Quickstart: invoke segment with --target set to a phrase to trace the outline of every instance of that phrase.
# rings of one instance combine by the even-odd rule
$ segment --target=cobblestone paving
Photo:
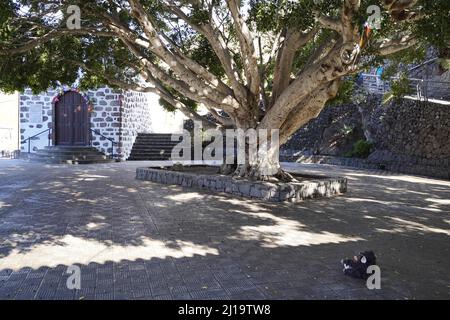
[[[0,299],[415,299],[419,298],[450,299],[450,182],[375,171],[359,171],[341,167],[289,164],[291,168],[316,174],[337,174],[349,178],[349,192],[344,196],[328,199],[311,200],[296,204],[267,203],[135,180],[135,168],[149,163],[137,162],[81,166],[35,164],[16,160],[0,160]],[[381,290],[367,290],[364,282],[343,276],[339,260],[366,249],[375,250],[382,273]],[[68,278],[67,267],[75,264],[81,268],[81,290],[68,290],[66,283]]]

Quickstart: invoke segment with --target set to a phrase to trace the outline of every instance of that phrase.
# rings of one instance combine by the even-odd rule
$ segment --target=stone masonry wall
[[[53,89],[34,95],[28,88],[25,92],[20,94],[20,139],[23,140],[53,126],[52,113],[52,99],[57,95],[57,91]],[[89,114],[91,128],[119,142],[120,124],[120,107],[121,103],[120,100],[122,95],[121,91],[116,91],[107,87],[96,90],[90,90],[86,93],[91,99],[93,103],[93,112]],[[106,139],[98,135],[92,134],[93,145],[106,154],[111,154],[111,143]],[[48,145],[48,134],[43,134],[31,140],[31,153]],[[27,152],[28,148],[27,144],[21,144],[21,152]]]
[[[106,87],[95,90],[89,90],[87,94],[93,100],[93,111],[90,115],[91,128],[99,132],[103,135],[114,140],[118,145],[120,138],[121,106],[121,101],[123,97],[122,91],[113,89]],[[91,132],[92,140],[92,145],[109,156],[112,152],[112,145],[110,141],[99,135]],[[113,153],[117,154],[117,145]]]
[[[427,102],[422,102],[406,99],[402,99],[383,106],[377,106],[371,114],[368,123],[368,129],[372,137],[374,143],[377,150],[383,150],[391,152],[391,153],[437,160],[450,159],[450,110],[448,105],[444,105]]]
[[[121,109],[122,117],[121,138],[119,148],[120,158],[123,160],[127,159],[131,152],[131,150],[138,133],[147,133],[151,131],[152,122],[150,110],[150,104],[148,103],[147,94],[133,91],[125,92]]]
[[[291,151],[301,151],[310,154],[321,154],[335,156],[342,156],[347,152],[352,150],[354,142],[363,138],[361,115],[355,105],[350,104],[339,106],[330,106],[325,108],[318,117],[310,121],[297,131],[282,147],[281,152],[285,151],[289,153]],[[351,132],[346,133],[345,128],[351,128]]]
[[[360,105],[353,104],[340,107],[329,107],[323,110],[321,114],[299,130],[281,150],[282,160],[295,160],[303,162],[308,161],[335,164],[344,163],[351,166],[379,168],[412,174],[425,175],[442,178],[450,179],[450,110],[448,105],[405,99],[395,100],[385,105],[381,104],[379,99],[369,99]],[[341,157],[349,148],[348,136],[339,133],[344,125],[354,125],[358,132],[364,132],[363,136],[373,143],[372,153],[363,162]],[[333,135],[327,133],[330,129],[337,134]],[[361,138],[359,133],[355,138]]]
[[[178,132],[178,127],[181,128],[182,120],[174,115],[167,115],[167,111],[162,112],[160,105],[150,104],[148,93],[129,91],[115,90],[108,87],[103,87],[96,90],[90,90],[86,92],[93,104],[93,111],[89,114],[90,120],[90,127],[105,136],[112,139],[117,143],[114,147],[114,153],[120,160],[127,160],[136,137],[138,133],[147,133],[156,131],[153,127],[156,122],[152,122],[152,114],[159,119],[158,128],[162,127],[169,132]],[[44,130],[52,127],[52,101],[58,91],[52,89],[34,96],[29,89],[20,95],[20,127],[21,141]],[[110,141],[97,134],[91,133],[92,145],[109,156],[112,152],[112,146]],[[48,145],[48,134],[42,134],[31,141],[31,153]],[[21,152],[27,152],[27,143],[21,146]]]
[[[52,127],[52,99],[56,94],[56,90],[50,90],[37,95],[33,95],[31,90],[27,89],[24,93],[20,94],[19,101],[19,116],[20,138],[21,141],[40,132]],[[32,152],[43,148],[48,145],[48,134],[43,134],[31,140],[30,147],[30,151]],[[20,145],[20,149],[23,153],[28,151],[28,144],[26,143]],[[37,119],[38,114],[41,114],[40,119]]]

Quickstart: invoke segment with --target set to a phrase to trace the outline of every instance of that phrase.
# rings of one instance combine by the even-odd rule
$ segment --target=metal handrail
[[[32,152],[31,151],[30,148],[30,144],[31,140],[40,135],[44,133],[52,130],[52,128],[49,128],[36,134],[21,141],[21,144],[23,144],[27,142],[28,140],[28,153]],[[50,146],[50,141],[51,139],[49,134],[48,139],[48,146]]]
[[[450,83],[450,82],[446,81],[437,80],[431,79],[410,78],[407,78],[408,80],[413,81],[421,81],[433,83],[443,83],[447,84]],[[364,77],[371,78],[377,78],[381,79],[381,76],[379,75],[364,73],[362,73],[363,78]],[[381,81],[397,80],[401,78],[397,76],[392,76],[394,77],[390,77],[389,80],[383,80]]]
[[[420,64],[409,69],[408,72],[410,72],[418,69],[423,66],[435,61],[439,59],[440,58],[436,57],[431,59],[430,59]]]
[[[428,92],[428,88],[430,84],[447,84],[450,88],[450,82],[446,81],[437,80],[431,79],[407,78],[411,85],[411,90],[416,91],[417,97],[421,100],[427,101],[430,97]],[[385,93],[389,89],[391,81],[400,79],[397,77],[391,77],[386,80],[382,80],[380,75],[362,73],[363,81],[363,86],[367,88],[370,91],[375,92],[368,87],[368,84],[364,83],[364,79],[370,78],[374,79],[378,79],[376,86],[376,92],[381,93]]]
[[[448,81],[444,81],[429,79],[411,78],[406,78],[410,81],[419,81],[423,82],[438,83],[450,84],[450,82]],[[401,79],[398,77],[390,77],[390,80],[396,80]]]
[[[111,142],[111,158],[114,158],[114,145],[118,145],[118,143],[112,138],[108,137],[104,135],[100,132],[97,130],[90,128],[90,131],[106,139]],[[91,135],[90,141],[91,147],[92,145],[92,137]]]

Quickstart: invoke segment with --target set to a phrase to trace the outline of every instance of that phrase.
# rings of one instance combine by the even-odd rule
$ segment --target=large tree
[[[81,86],[92,87],[107,84],[125,89],[157,93],[169,109],[178,110],[194,120],[202,121],[205,128],[213,127],[251,129],[280,129],[280,144],[284,142],[305,123],[318,115],[327,102],[338,94],[344,77],[354,73],[384,56],[397,55],[403,50],[414,50],[424,42],[434,42],[436,46],[449,47],[449,0],[385,0],[381,1],[345,0],[138,0],[45,1],[25,0],[4,0],[0,11],[0,89],[10,91],[30,87],[36,92],[55,86],[57,82],[72,83],[81,76]],[[235,174],[263,178],[258,164],[247,164],[236,167]],[[375,11],[366,10],[373,4],[381,9],[381,25],[370,32],[364,26],[365,21],[373,22]],[[81,28],[68,28],[66,22],[74,19],[69,5],[77,5],[81,10]],[[197,105],[202,105],[209,110],[211,117],[206,118],[195,111]],[[276,159],[271,164],[279,176],[283,174]]]

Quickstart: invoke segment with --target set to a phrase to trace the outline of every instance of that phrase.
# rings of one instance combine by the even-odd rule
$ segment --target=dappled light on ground
[[[270,213],[270,210],[265,209],[257,203],[252,203],[248,200],[244,202],[242,199],[227,199],[223,202],[238,204],[241,200],[241,205],[247,209],[246,211],[240,210],[233,210],[229,213],[243,215],[256,219],[250,221],[262,221],[264,224],[245,225],[236,230],[237,234],[230,236],[231,239],[247,241],[258,241],[262,247],[273,248],[287,246],[307,246],[325,244],[335,244],[352,241],[361,241],[365,239],[357,236],[348,236],[341,234],[325,231],[314,231],[308,230],[308,226],[296,220],[282,217]]]
[[[398,175],[392,176],[375,174],[371,174],[370,177],[375,178],[389,180],[400,181],[414,183],[428,184],[444,186],[450,187],[450,182],[448,181],[441,180],[430,178],[414,176],[402,175]],[[350,178],[351,177],[360,177],[367,176],[367,174],[363,173],[355,172],[357,173],[349,173]]]
[[[6,204],[5,202],[0,201],[0,209],[3,208],[10,207],[11,205],[10,204]]]
[[[351,241],[360,241],[365,239],[358,237],[354,237],[323,231],[325,232],[313,232],[304,230],[306,226],[296,221],[277,217],[269,214],[257,214],[253,213],[251,215],[265,219],[270,219],[275,223],[269,225],[243,226],[237,231],[239,235],[231,236],[231,239],[246,240],[251,240],[260,242],[262,247],[273,248],[284,246],[305,246],[325,244],[334,244]],[[241,211],[242,214],[250,214]]]
[[[79,295],[100,298],[140,297],[160,299],[188,298],[235,298],[239,299],[292,298],[448,298],[448,280],[450,276],[450,203],[450,190],[448,181],[401,175],[380,171],[371,171],[321,165],[289,165],[292,170],[307,174],[346,176],[349,180],[348,191],[345,195],[328,199],[316,199],[294,204],[266,202],[139,180],[135,180],[135,168],[152,165],[146,162],[78,166],[34,164],[19,161],[0,162],[0,297],[24,297],[24,284],[36,290],[34,298],[49,297],[49,289],[57,297],[73,297],[73,293],[58,284],[65,284],[67,265],[78,264],[91,279],[82,283],[89,289]],[[364,250],[374,250],[378,257],[383,276],[382,291],[368,291],[363,284],[343,276],[339,260]]]
[[[178,202],[190,201],[195,200],[201,200],[204,196],[196,192],[191,192],[187,193],[188,192],[184,193],[168,196],[166,198],[173,201]]]
[[[379,231],[391,233],[402,233],[416,231],[422,233],[436,233],[445,235],[450,236],[450,229],[446,229],[431,227],[421,223],[410,221],[405,220],[400,218],[390,217],[385,218],[392,220],[394,224],[391,229],[382,229],[378,228]]]
[[[188,257],[192,257],[195,255],[218,254],[217,250],[206,246],[198,245],[188,241],[176,240],[172,242],[165,242],[145,237],[138,239],[142,244],[140,245],[117,245],[107,241],[106,243],[90,239],[86,239],[70,235],[66,235],[60,238],[56,238],[51,241],[31,246],[26,252],[21,252],[14,248],[8,255],[0,259],[0,269],[20,270],[22,268],[29,267],[36,269],[46,266],[49,267],[55,267],[59,265],[68,265],[81,264],[86,265],[90,263],[105,263],[108,261],[119,262],[123,260],[150,259],[155,258],[163,259],[169,257],[177,258]]]
[[[425,199],[425,200],[433,203],[439,205],[450,205],[450,199],[440,199],[432,198],[429,198]]]

